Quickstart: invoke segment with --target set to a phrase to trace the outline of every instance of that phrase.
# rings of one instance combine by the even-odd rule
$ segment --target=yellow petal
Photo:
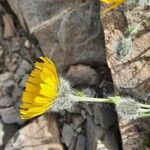
[[[22,103],[20,106],[20,110],[21,118],[24,119],[29,119],[42,114],[48,110],[50,108],[51,108],[58,94],[58,89],[59,81],[57,73],[56,68],[53,62],[48,59],[49,58],[43,57],[41,57],[37,60],[39,61],[35,63],[35,67],[34,69],[31,73],[25,85],[25,91],[23,92],[22,99]]]

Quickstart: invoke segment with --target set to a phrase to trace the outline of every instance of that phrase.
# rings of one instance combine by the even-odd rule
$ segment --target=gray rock
[[[5,132],[4,134],[3,128],[3,124],[1,120],[0,121],[0,148],[3,144],[3,139]]]
[[[112,130],[108,130],[105,134],[104,141],[103,142],[108,149],[113,150],[120,150],[119,146],[118,145],[120,144],[117,143],[115,130],[113,128]]]
[[[29,76],[29,74],[25,74],[25,75],[21,81],[20,80],[19,86],[23,88],[24,87],[27,80]]]
[[[85,150],[86,144],[86,140],[85,136],[84,136],[80,134],[77,139],[77,142],[75,150]]]
[[[67,124],[64,124],[62,130],[62,142],[68,147],[69,147],[73,139],[74,133],[73,129],[72,128],[72,127]]]
[[[15,133],[19,128],[19,125],[14,124],[8,125],[4,124],[1,119],[0,121],[0,149],[4,149],[5,144],[6,144],[9,140]]]
[[[0,97],[0,107],[3,108],[7,107],[12,106],[15,101],[12,97],[8,96],[2,96],[4,97]]]
[[[111,105],[107,104],[103,104],[99,105],[97,104],[93,106],[94,112],[94,120],[96,124],[101,125],[102,128],[107,130],[108,129],[113,125],[117,123],[116,117],[116,113],[114,109]]]
[[[8,108],[2,109],[0,110],[0,114],[2,119],[5,124],[11,124],[14,123],[21,124],[24,122],[20,119],[19,110],[13,106]]]
[[[76,64],[101,65],[106,64],[106,58],[104,46],[104,41],[102,25],[101,25],[99,13],[99,2],[95,0],[91,0],[83,2],[79,0],[75,1],[65,0],[58,1],[54,1],[42,0],[44,1],[30,0],[26,1],[22,0],[8,0],[11,7],[18,17],[23,27],[26,28],[35,35],[39,42],[43,51],[44,55],[51,58],[55,61],[57,66],[60,71],[64,71],[68,66],[72,64]]]
[[[16,52],[20,50],[21,46],[21,44],[20,37],[13,37],[11,40],[11,50],[12,52]]]
[[[1,89],[2,87],[2,91],[4,95],[10,95],[11,97],[12,93],[12,92],[14,88],[15,84],[14,80],[10,79],[4,82],[3,83]]]
[[[99,85],[100,80],[99,75],[98,73],[89,66],[79,65],[75,65],[77,66],[70,66],[70,67],[66,75],[67,79],[74,83],[76,85],[92,85],[90,86],[95,85]]]
[[[24,75],[30,71],[32,67],[31,66],[26,60],[22,60],[22,61],[18,68],[16,72],[16,78],[20,78],[19,79],[23,77]]]
[[[6,72],[2,74],[0,74],[0,88],[2,86],[3,82],[4,82],[9,79],[12,75],[10,72]]]
[[[72,120],[73,128],[76,129],[82,125],[85,120],[81,115],[77,115],[75,114],[71,116],[72,118]]]
[[[73,137],[73,139],[70,145],[68,150],[75,150],[76,142],[77,138],[76,140],[76,137]]]
[[[98,126],[95,125],[93,120],[92,118],[88,116],[87,118],[86,129],[86,135],[87,139],[86,146],[86,150],[95,150],[97,145],[97,141],[100,140],[102,140],[104,137],[104,130]]]

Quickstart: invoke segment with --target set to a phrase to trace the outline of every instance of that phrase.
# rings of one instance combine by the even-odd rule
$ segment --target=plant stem
[[[70,98],[71,100],[81,102],[91,102],[106,103],[110,103],[117,104],[120,99],[120,97],[116,96],[117,97],[103,98],[99,98],[87,97],[83,97],[71,95]]]

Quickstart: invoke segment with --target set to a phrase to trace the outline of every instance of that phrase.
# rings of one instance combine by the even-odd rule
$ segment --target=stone
[[[41,116],[37,118],[24,127],[19,130],[10,140],[6,145],[5,150],[21,149],[24,150],[28,149],[29,150],[35,150],[39,149],[48,150],[48,149],[55,150],[63,150],[63,148],[60,142],[59,131],[56,117],[53,115],[49,114],[45,116]]]
[[[12,52],[16,52],[20,50],[21,46],[21,41],[19,36],[15,36],[17,37],[13,37],[11,40],[11,50]]]
[[[76,137],[73,137],[73,139],[68,149],[69,150],[75,150],[76,142],[77,138],[76,140]]]
[[[149,99],[150,93],[149,95],[150,84],[149,79],[150,77],[149,70],[150,46],[150,42],[149,23],[148,19],[150,15],[148,3],[144,1],[139,1],[133,4],[133,1],[129,1],[125,5],[126,9],[123,13],[125,14],[119,17],[121,18],[116,19],[116,13],[111,13],[111,19],[107,15],[103,20],[105,35],[107,55],[107,61],[112,74],[112,77],[115,89],[115,95],[119,95],[127,97],[131,97],[144,103],[149,103]],[[134,149],[138,149],[145,150],[145,140],[147,136],[146,132],[149,131],[145,127],[147,123],[146,119],[134,121],[135,122],[129,121],[124,120],[126,119],[119,119],[119,122],[122,140],[123,149],[133,150]],[[118,28],[115,24],[119,24],[123,24],[127,23],[125,29],[131,29],[132,26],[134,30],[126,32]],[[138,123],[142,128],[141,130],[137,125],[134,125]],[[122,57],[118,57],[118,53],[122,55]],[[145,134],[141,133],[140,130],[144,131]],[[134,6],[130,7],[132,3]],[[141,5],[141,2],[144,4],[145,5]],[[133,32],[131,35],[131,31]],[[142,24],[140,23],[145,22]]]
[[[23,122],[20,118],[20,116],[18,108],[15,108],[15,106],[11,106],[13,107],[3,108],[5,109],[0,109],[0,115],[2,119],[5,124],[11,124],[15,123],[19,124],[23,124]]]
[[[62,129],[62,142],[68,147],[69,147],[73,139],[74,133],[73,128],[67,124],[65,122]]]
[[[2,120],[0,120],[0,149],[3,149],[4,150],[5,145],[16,132],[19,128],[19,125],[13,124],[7,125],[2,122]]]
[[[101,125],[102,128],[107,130],[108,129],[113,125],[117,123],[116,117],[116,113],[111,105],[104,104],[98,105],[100,104],[96,104],[93,106],[94,116],[94,121],[97,125]]]
[[[18,68],[16,72],[16,78],[17,78],[21,79],[26,73],[30,72],[32,67],[30,66],[32,65],[28,64],[30,63],[25,60],[22,60],[22,61]]]
[[[84,119],[81,115],[72,114],[74,115],[70,116],[73,118],[71,120],[73,121],[71,121],[73,125],[74,129],[76,129],[82,125],[85,120]]]
[[[0,108],[3,108],[12,106],[15,101],[12,97],[5,95],[7,96],[0,97]]]
[[[87,118],[86,127],[86,138],[87,136],[86,145],[86,150],[95,150],[97,146],[97,142],[98,140],[102,140],[104,137],[104,130],[98,126],[95,125],[93,120],[92,118],[88,116]]]
[[[5,72],[2,74],[0,74],[0,87],[4,84],[2,83],[9,79],[12,75],[10,72]]]
[[[77,139],[77,142],[75,150],[85,150],[86,144],[86,140],[85,136],[84,136],[80,134]]]
[[[25,74],[22,80],[20,81],[19,86],[23,88],[24,87],[27,80],[29,76],[29,74]]]
[[[26,49],[30,49],[31,48],[31,44],[29,40],[26,40],[24,44],[24,45]]]
[[[3,128],[3,124],[1,120],[0,121],[0,148],[3,144],[3,139],[5,132],[4,134]]]
[[[74,64],[101,65],[106,65],[106,57],[104,43],[102,24],[101,25],[99,14],[99,2],[95,0],[82,1],[78,0],[74,2],[69,0],[63,1],[65,0],[58,1],[46,0],[42,1],[32,0],[25,1],[21,0],[7,0],[11,8],[15,12],[19,19],[23,27],[28,29],[32,33],[35,35],[38,40],[44,55],[54,60],[57,66],[59,71],[65,71],[69,65]]]
[[[0,58],[2,58],[3,53],[3,49],[0,45]]]
[[[118,146],[120,144],[118,143],[117,143],[115,130],[111,129],[113,130],[108,130],[105,134],[103,143],[104,143],[107,148],[113,150],[119,150],[122,148]]]
[[[70,66],[66,75],[66,78],[74,84],[77,85],[84,85],[84,86],[88,85],[92,86],[93,85],[99,85],[100,81],[99,74],[93,69],[89,66],[79,65],[75,65],[77,66]]]
[[[7,39],[12,37],[16,35],[15,34],[16,30],[15,29],[13,17],[9,14],[5,14],[1,17],[3,17],[4,27],[4,36],[3,34],[4,39]]]
[[[15,86],[15,84],[14,80],[10,79],[4,82],[3,83],[1,87],[3,94],[6,95],[12,96],[12,92]]]

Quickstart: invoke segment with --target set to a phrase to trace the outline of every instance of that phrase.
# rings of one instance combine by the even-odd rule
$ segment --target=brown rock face
[[[42,116],[36,119],[32,122],[23,128],[19,130],[16,134],[7,144],[5,148],[5,150],[21,149],[24,150],[28,149],[29,150],[36,150],[40,149],[47,150],[49,149],[54,150],[63,150],[62,146],[60,143],[60,141],[58,127],[55,116],[48,114],[50,115],[44,116],[46,117]]]
[[[136,100],[140,100],[144,102],[149,102],[149,97],[150,81],[149,83],[150,75],[150,68],[149,70],[150,62],[150,34],[148,31],[148,26],[145,20],[145,24],[141,25],[142,18],[148,18],[148,10],[140,7],[141,6],[135,6],[125,13],[116,12],[110,13],[103,18],[103,22],[105,29],[105,33],[107,52],[107,61],[109,66],[111,70],[113,81],[117,95],[118,94],[132,97]],[[141,120],[141,119],[132,122],[122,119],[119,121],[123,143],[123,148],[130,150],[136,149],[145,150],[145,141],[147,134],[147,128],[144,126],[147,124],[146,119]],[[128,24],[136,28],[140,25],[140,26],[133,35],[127,36],[124,31],[128,29]],[[129,8],[127,4],[127,9]]]

